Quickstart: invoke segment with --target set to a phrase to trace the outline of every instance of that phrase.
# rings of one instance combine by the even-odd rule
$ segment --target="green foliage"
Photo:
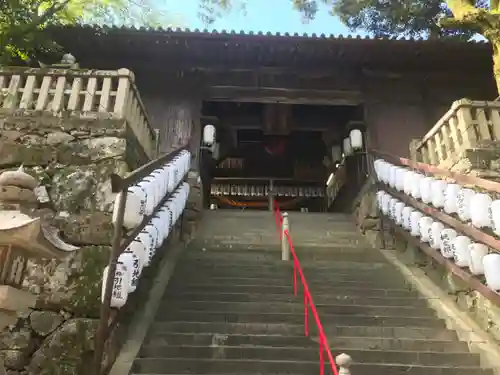
[[[40,53],[45,53],[49,51],[58,51],[58,46],[43,32],[46,27],[68,24],[126,25],[143,26],[171,26],[167,16],[167,11],[158,6],[156,0],[0,0],[0,65],[12,63],[13,61],[28,60]]]

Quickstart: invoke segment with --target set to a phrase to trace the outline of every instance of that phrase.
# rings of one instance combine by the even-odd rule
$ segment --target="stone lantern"
[[[63,257],[79,248],[66,243],[59,237],[58,230],[51,223],[49,218],[44,217],[42,208],[44,203],[49,201],[44,188],[39,186],[37,180],[25,172],[22,167],[15,171],[6,171],[0,174],[0,246],[22,251],[26,257],[46,258],[50,259]]]

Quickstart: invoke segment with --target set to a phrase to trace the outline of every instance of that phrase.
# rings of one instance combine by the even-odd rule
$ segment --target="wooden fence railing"
[[[127,69],[121,69],[114,71],[107,71],[84,69],[63,69],[45,68],[41,69],[31,68],[9,67],[0,69],[0,112],[5,113],[27,114],[32,111],[48,112],[58,116],[67,111],[71,115],[99,119],[104,118],[121,119],[125,120],[149,158],[154,160],[157,150],[157,135],[151,126],[145,108],[135,84],[133,73]]]
[[[466,99],[462,99],[454,102],[448,111],[423,138],[421,142],[416,145],[413,152],[412,160],[438,166],[442,168],[451,168],[461,157],[465,150],[476,147],[485,141],[500,141],[500,102],[482,101],[473,101]]]

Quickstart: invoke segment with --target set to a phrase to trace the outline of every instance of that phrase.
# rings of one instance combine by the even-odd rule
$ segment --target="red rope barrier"
[[[325,360],[324,355],[325,351],[333,374],[338,375],[338,371],[334,360],[321,322],[317,310],[310,293],[306,279],[303,273],[301,265],[296,253],[288,230],[284,230],[284,234],[289,245],[290,251],[293,257],[294,266],[293,271],[293,281],[294,295],[297,296],[297,272],[302,284],[304,296],[304,326],[305,336],[309,336],[309,310],[310,310],[314,318],[317,327],[319,339],[319,351],[320,375],[324,375],[324,366]],[[283,219],[278,205],[274,201],[274,206],[275,218],[278,232],[281,239],[283,234],[281,230]]]

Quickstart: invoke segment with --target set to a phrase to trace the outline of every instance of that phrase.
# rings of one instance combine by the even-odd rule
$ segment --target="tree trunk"
[[[500,95],[500,40],[496,40],[494,41],[490,41],[492,45],[493,53],[492,60],[493,58],[493,74],[495,81],[497,89],[498,94]]]

